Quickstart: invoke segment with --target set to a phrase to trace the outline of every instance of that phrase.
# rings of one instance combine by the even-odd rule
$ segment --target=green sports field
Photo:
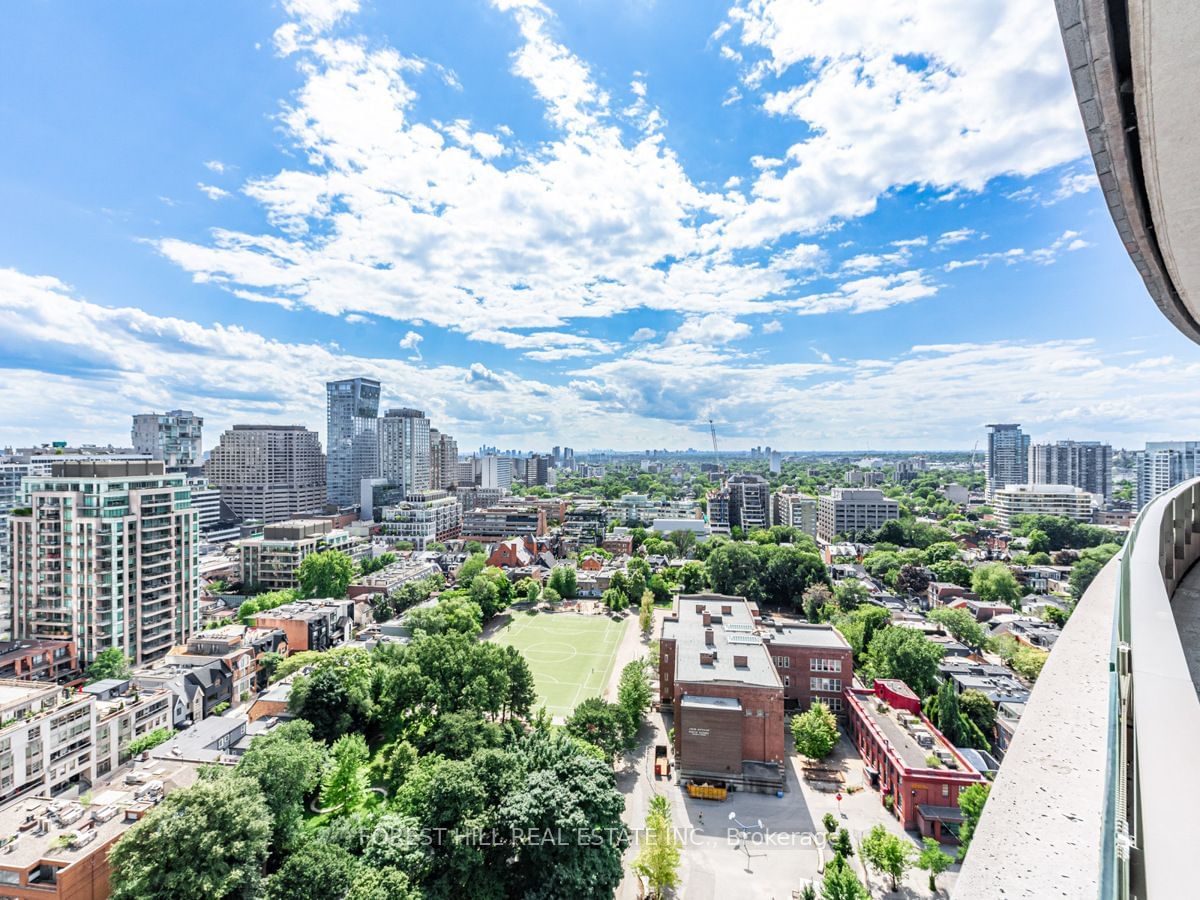
[[[490,637],[491,641],[516,647],[523,655],[531,668],[540,700],[552,717],[568,717],[579,701],[592,696],[601,696],[611,676],[618,648],[627,623],[614,621],[606,616],[571,613],[538,613],[516,612],[511,621]]]

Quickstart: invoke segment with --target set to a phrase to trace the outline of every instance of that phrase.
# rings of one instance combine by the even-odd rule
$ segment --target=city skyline
[[[1091,167],[1055,23],[1028,3],[968,3],[903,17],[885,5],[846,28],[845,9],[757,4],[618,4],[614,10],[502,0],[459,3],[453,38],[427,13],[350,0],[217,7],[204,14],[151,12],[133,22],[52,3],[14,11],[0,41],[7,130],[18,137],[0,149],[0,184],[11,199],[0,225],[0,351],[6,385],[0,404],[0,445],[55,440],[127,443],[125,412],[193,408],[214,436],[235,424],[301,424],[325,435],[324,382],[363,375],[383,381],[387,405],[419,407],[463,445],[706,448],[710,416],[729,451],[760,444],[828,450],[967,450],[989,421],[1019,420],[1035,440],[1098,439],[1120,447],[1191,436],[1200,423],[1183,417],[1199,367],[1186,340],[1157,315],[1109,220]],[[185,33],[195,53],[175,53]]]

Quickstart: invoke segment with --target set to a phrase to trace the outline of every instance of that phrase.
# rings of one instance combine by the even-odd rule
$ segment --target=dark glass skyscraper
[[[327,495],[329,503],[339,506],[350,506],[359,504],[362,478],[377,478],[379,467],[377,425],[381,388],[380,381],[360,377],[327,383]]]

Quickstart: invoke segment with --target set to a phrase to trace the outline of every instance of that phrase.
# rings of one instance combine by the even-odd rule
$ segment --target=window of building
[[[790,668],[790,658],[785,656],[774,656],[773,660],[777,668]]]
[[[950,793],[948,784],[942,784],[942,794],[943,798],[948,798]]]
[[[810,691],[833,692],[840,692],[842,689],[842,683],[841,679],[825,678],[810,678]]]
[[[790,687],[791,682],[790,681],[790,676],[784,676],[783,681],[785,687]]]
[[[837,659],[824,659],[814,658],[810,660],[810,671],[819,672],[841,672],[841,660]]]

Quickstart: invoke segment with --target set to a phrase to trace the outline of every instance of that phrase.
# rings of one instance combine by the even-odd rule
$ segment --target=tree
[[[283,654],[275,651],[268,651],[261,654],[258,659],[259,669],[262,677],[269,681],[279,666],[285,658]]]
[[[366,796],[367,781],[365,767],[369,754],[365,740],[360,734],[345,734],[333,744],[322,781],[320,801],[323,808],[335,808],[339,815],[347,814],[361,805]]]
[[[838,829],[837,818],[831,813],[826,813],[823,817],[823,826],[828,836],[834,835]]]
[[[171,739],[174,735],[174,731],[169,728],[163,727],[154,730],[131,742],[128,746],[128,753],[132,756],[137,756],[145,751],[152,749]]]
[[[929,888],[931,892],[937,893],[936,877],[945,872],[954,861],[952,857],[942,851],[938,842],[932,838],[926,836],[923,840],[923,847],[916,861],[916,867],[929,872]]]
[[[627,594],[623,590],[611,587],[604,591],[601,597],[601,601],[603,605],[614,611],[619,611],[625,609],[629,603]]]
[[[864,662],[867,650],[876,633],[889,625],[890,615],[887,609],[873,604],[865,604],[847,615],[838,617],[835,621],[835,626],[851,646],[856,664],[860,665]]]
[[[871,678],[898,679],[904,682],[920,697],[933,693],[937,686],[938,666],[943,654],[943,648],[926,640],[923,634],[913,629],[892,626],[884,628],[875,634],[870,643],[864,668]]]
[[[486,557],[482,551],[482,546],[476,542],[468,542],[467,551],[471,554],[459,567],[455,574],[455,583],[460,586],[469,586],[475,577],[483,572],[486,567]],[[475,544],[476,549],[472,549],[472,544]]]
[[[965,588],[971,587],[972,581],[972,573],[970,568],[964,563],[957,559],[934,562],[930,567],[936,580],[940,582],[956,584]]]
[[[1108,562],[1121,548],[1115,544],[1105,544],[1097,547],[1082,550],[1078,561],[1073,565],[1069,577],[1069,582],[1072,595],[1077,600],[1081,598],[1094,579]]]
[[[671,588],[661,574],[656,573],[651,576],[647,586],[652,596],[652,603],[665,603],[670,601],[672,593]]]
[[[963,714],[990,741],[994,735],[996,719],[996,708],[986,694],[974,688],[963,691],[958,697],[959,706]]]
[[[1028,542],[1027,548],[1030,553],[1047,552],[1053,549],[1049,536],[1046,532],[1036,528],[1032,528],[1026,536]]]
[[[500,588],[493,578],[481,573],[475,576],[470,583],[469,592],[470,599],[480,610],[482,619],[486,621],[496,614],[501,607]]]
[[[835,856],[833,861],[826,867],[822,884],[821,895],[822,900],[870,900],[870,894],[858,879],[854,872],[841,856]]]
[[[302,596],[309,598],[339,598],[344,597],[355,574],[355,568],[352,560],[348,555],[338,550],[328,550],[309,554],[302,560],[297,571],[297,578]]]
[[[941,562],[960,560],[960,551],[958,545],[952,541],[945,541],[932,544],[924,550],[926,564],[932,565]]]
[[[600,749],[605,758],[611,761],[625,748],[625,719],[620,707],[615,704],[611,704],[598,697],[590,697],[578,704],[567,721],[565,726],[567,733]]]
[[[515,784],[506,792],[495,817],[502,833],[572,835],[573,840],[533,840],[520,842],[513,852],[506,892],[501,896],[554,898],[611,897],[623,878],[622,853],[628,839],[621,820],[625,799],[617,788],[612,765],[595,758],[567,735],[536,730],[523,739],[516,752],[522,770]]]
[[[112,647],[98,652],[86,671],[86,684],[91,684],[101,680],[112,679],[125,680],[131,677],[131,667],[129,658],[120,648]]]
[[[830,754],[838,742],[839,733],[836,719],[827,706],[819,701],[814,701],[806,712],[793,716],[791,726],[797,752],[810,759],[822,759]]]
[[[634,870],[645,877],[654,896],[661,897],[665,890],[677,887],[680,881],[678,872],[682,845],[675,833],[670,816],[669,802],[664,795],[656,795],[650,802],[643,841],[633,865]]]
[[[984,602],[1005,604],[1014,607],[1020,606],[1021,588],[1015,577],[1007,566],[1001,563],[989,563],[976,567],[972,575],[971,588]]]
[[[852,612],[868,599],[870,592],[866,586],[858,579],[850,578],[838,582],[833,591],[833,597],[839,608],[844,612]]]
[[[413,886],[405,873],[393,868],[372,869],[360,867],[343,900],[421,900],[422,894],[420,890]]]
[[[937,698],[937,727],[950,742],[956,746],[964,743],[960,718],[961,713],[958,700],[958,696],[953,681],[946,679],[938,689]]]
[[[1022,646],[1016,652],[1011,661],[1012,668],[1020,675],[1032,683],[1037,680],[1048,658],[1048,653],[1035,648]]]
[[[282,866],[267,881],[266,900],[325,900],[332,897],[342,897],[357,873],[358,864],[354,857],[341,847],[321,841],[312,841],[286,859]]]
[[[959,808],[964,818],[963,824],[959,831],[960,846],[958,856],[960,860],[964,859],[969,848],[970,843],[983,811],[992,785],[976,783],[969,786],[965,789],[960,791],[958,799]]]
[[[575,598],[578,592],[577,575],[574,567],[569,565],[554,566],[549,578],[549,587],[555,591],[560,597],[568,599]]]
[[[890,878],[892,891],[897,890],[901,879],[913,863],[911,846],[907,840],[893,834],[881,825],[875,825],[861,842],[860,847],[863,858],[870,867],[881,874],[887,874]]]
[[[304,799],[317,785],[326,755],[325,747],[312,739],[312,725],[303,719],[297,719],[277,726],[265,734],[255,737],[235,768],[237,774],[252,779],[258,784],[270,812],[273,830],[272,846],[278,851],[290,847],[302,819]]]
[[[558,591],[551,587],[548,586],[543,589],[541,596],[542,601],[548,604],[552,604],[560,602],[562,598]]]
[[[829,588],[826,584],[819,582],[808,587],[802,597],[803,608],[805,617],[809,622],[822,622],[826,616],[826,608],[833,599],[833,595]]]
[[[718,543],[708,556],[706,565],[713,590],[722,594],[743,596],[754,602],[762,602],[765,596],[759,578],[760,565],[758,555],[750,545],[734,542],[724,541]]]
[[[294,684],[288,699],[289,711],[311,723],[313,734],[317,739],[326,742],[334,741],[352,729],[356,723],[351,707],[350,692],[336,671],[327,667],[317,671],[309,677],[301,678]]]
[[[267,852],[271,828],[270,813],[255,780],[225,774],[213,779],[202,779],[190,787],[173,791],[122,836],[108,855],[111,869],[111,897],[115,900],[215,900],[257,896]]]
[[[404,619],[404,623],[414,635],[420,633],[430,634],[459,633],[476,636],[482,631],[483,611],[479,603],[468,597],[445,594],[439,600],[436,605],[423,607],[408,612]],[[476,581],[484,581],[488,590],[494,592],[495,586],[482,576],[477,576]]]
[[[679,580],[682,593],[691,594],[701,592],[706,589],[708,582],[708,574],[706,564],[696,559],[685,563],[679,570]]]
[[[653,627],[654,598],[650,596],[643,597],[639,613],[639,628],[643,634],[648,635],[651,631]]]
[[[695,545],[697,540],[695,532],[679,530],[671,532],[667,535],[667,539],[673,544],[679,557],[686,557],[691,550]]]
[[[827,581],[826,568],[822,559],[816,552],[804,550],[795,546],[766,545],[759,548],[757,552],[760,569],[759,579],[767,601],[782,606],[799,607],[806,588],[815,583]]]
[[[896,589],[910,597],[926,593],[930,580],[923,567],[913,564],[904,564],[898,571],[896,577]]]
[[[624,749],[632,749],[636,742],[636,735],[642,721],[652,702],[652,691],[647,671],[647,664],[645,660],[640,659],[629,662],[623,667],[619,681],[617,696],[617,705],[620,709],[623,717]]]
[[[831,843],[831,847],[836,857],[844,860],[854,855],[853,844],[849,832],[846,828],[840,828],[836,836]]]
[[[930,611],[927,616],[930,621],[940,624],[958,641],[971,648],[982,648],[987,640],[986,632],[970,613],[964,609],[940,607]]]

